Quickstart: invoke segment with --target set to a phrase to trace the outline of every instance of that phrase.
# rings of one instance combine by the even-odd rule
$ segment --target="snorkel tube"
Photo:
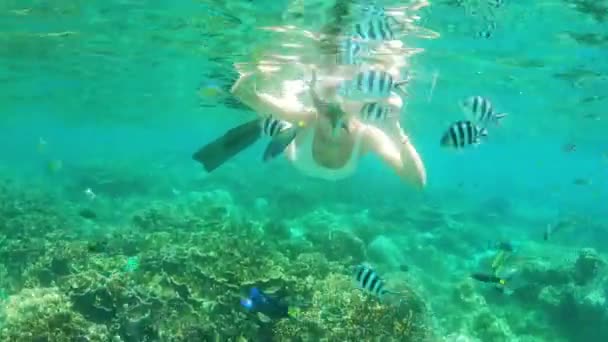
[[[309,84],[309,92],[313,102],[313,104],[319,115],[326,117],[330,121],[332,128],[332,137],[338,137],[342,128],[348,132],[348,126],[346,120],[345,121],[346,114],[338,103],[322,101],[315,89],[317,79],[316,74],[316,70],[312,68],[312,73],[311,80]]]

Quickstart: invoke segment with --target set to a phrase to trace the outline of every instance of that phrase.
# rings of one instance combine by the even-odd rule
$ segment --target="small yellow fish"
[[[50,171],[54,173],[58,172],[62,169],[63,165],[62,161],[60,160],[52,160],[48,162],[47,166],[49,170]]]
[[[203,97],[213,97],[217,96],[223,92],[219,87],[215,86],[204,86],[199,89],[199,95]]]
[[[48,144],[46,140],[44,138],[40,137],[37,145],[37,149],[39,153],[43,153],[46,151]]]

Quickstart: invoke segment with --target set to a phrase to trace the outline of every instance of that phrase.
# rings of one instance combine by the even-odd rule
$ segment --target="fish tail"
[[[508,117],[508,113],[500,113],[495,115],[495,120],[496,124],[500,126],[501,124],[502,119],[504,119],[507,115]]]
[[[407,97],[408,95],[408,94],[405,88],[409,81],[408,79],[403,79],[405,80],[402,80],[394,82],[394,89],[401,95]]]
[[[387,22],[390,21],[389,25],[393,25],[393,29],[395,29],[398,31],[405,31],[406,27],[406,23],[400,21],[393,16],[388,16],[387,18]]]

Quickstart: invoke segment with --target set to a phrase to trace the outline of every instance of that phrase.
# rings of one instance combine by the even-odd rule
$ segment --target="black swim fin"
[[[298,130],[296,126],[292,126],[291,128],[285,129],[274,136],[271,141],[267,146],[264,152],[263,161],[268,161],[272,159],[284,151],[287,147],[295,138],[297,134]]]
[[[240,152],[252,145],[261,137],[262,129],[260,119],[256,119],[238,126],[227,131],[224,135],[217,139],[200,148],[197,152],[192,155],[193,159],[201,163],[207,172],[211,172],[220,166]]]

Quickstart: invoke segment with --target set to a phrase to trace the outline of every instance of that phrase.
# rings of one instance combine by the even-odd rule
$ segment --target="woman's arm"
[[[420,156],[405,134],[401,144],[397,144],[387,135],[381,130],[375,127],[368,125],[365,129],[365,144],[368,150],[374,152],[404,180],[422,189],[426,184],[426,173],[425,168]]]
[[[294,123],[303,121],[306,122],[314,118],[314,112],[304,106],[295,97],[291,98],[278,98],[266,93],[261,93],[256,90],[256,78],[254,73],[248,73],[242,75],[235,83],[231,89],[232,94],[242,102],[258,113],[258,115],[265,115],[270,114],[280,119]]]

